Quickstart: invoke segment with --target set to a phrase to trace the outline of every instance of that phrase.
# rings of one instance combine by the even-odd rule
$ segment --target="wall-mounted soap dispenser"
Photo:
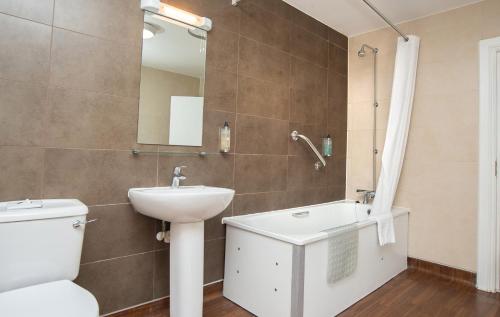
[[[219,140],[220,152],[224,153],[228,153],[230,150],[230,140],[231,136],[229,124],[226,120],[224,126],[220,128],[219,129]]]
[[[322,138],[322,153],[324,157],[331,157],[333,153],[333,144],[331,136],[328,134],[326,137]]]

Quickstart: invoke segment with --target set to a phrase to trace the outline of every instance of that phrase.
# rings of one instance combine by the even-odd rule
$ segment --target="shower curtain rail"
[[[367,0],[361,0],[367,5],[376,13],[388,24],[397,32],[403,37],[405,41],[409,41],[409,37],[405,34],[395,25],[380,11],[369,1]]]

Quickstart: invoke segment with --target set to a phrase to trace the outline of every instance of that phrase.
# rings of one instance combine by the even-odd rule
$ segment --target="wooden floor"
[[[478,316],[483,317],[500,316],[500,295],[491,294],[479,291],[462,283],[452,282],[436,276],[409,269],[396,277],[382,287],[348,309],[338,316],[345,317],[355,316],[360,317],[380,317],[427,316],[443,316],[447,317],[466,316]],[[239,317],[254,316],[230,301],[222,297],[220,287],[214,287],[205,294],[204,303],[204,317]],[[168,302],[164,301],[145,307],[141,307],[131,311],[114,314],[113,317],[169,317]]]

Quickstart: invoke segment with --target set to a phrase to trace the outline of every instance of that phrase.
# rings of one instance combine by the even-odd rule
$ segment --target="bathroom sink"
[[[233,198],[235,190],[223,188],[203,186],[181,186],[177,188],[171,187],[135,188],[129,190],[128,196],[132,204],[137,211],[147,216],[166,221],[176,223],[187,223],[203,221],[213,217],[222,212],[229,204]]]
[[[203,186],[180,186],[172,187],[135,188],[129,190],[128,196],[132,204],[138,212],[150,217],[170,222],[170,268],[170,317],[202,317],[203,298],[204,228],[204,221],[215,216],[223,211],[232,201],[235,191],[231,189]]]

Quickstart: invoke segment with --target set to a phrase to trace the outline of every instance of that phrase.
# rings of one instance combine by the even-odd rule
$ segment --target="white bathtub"
[[[223,293],[225,297],[258,316],[281,317],[331,317],[341,312],[373,291],[407,268],[407,251],[408,209],[393,208],[396,237],[396,244],[379,247],[375,221],[368,216],[369,205],[357,204],[353,202],[342,201],[278,211],[224,218],[223,223],[227,224],[224,287]],[[328,234],[324,231],[350,224],[356,224],[359,229],[358,261],[356,269],[351,275],[332,284],[327,283],[328,255]]]

